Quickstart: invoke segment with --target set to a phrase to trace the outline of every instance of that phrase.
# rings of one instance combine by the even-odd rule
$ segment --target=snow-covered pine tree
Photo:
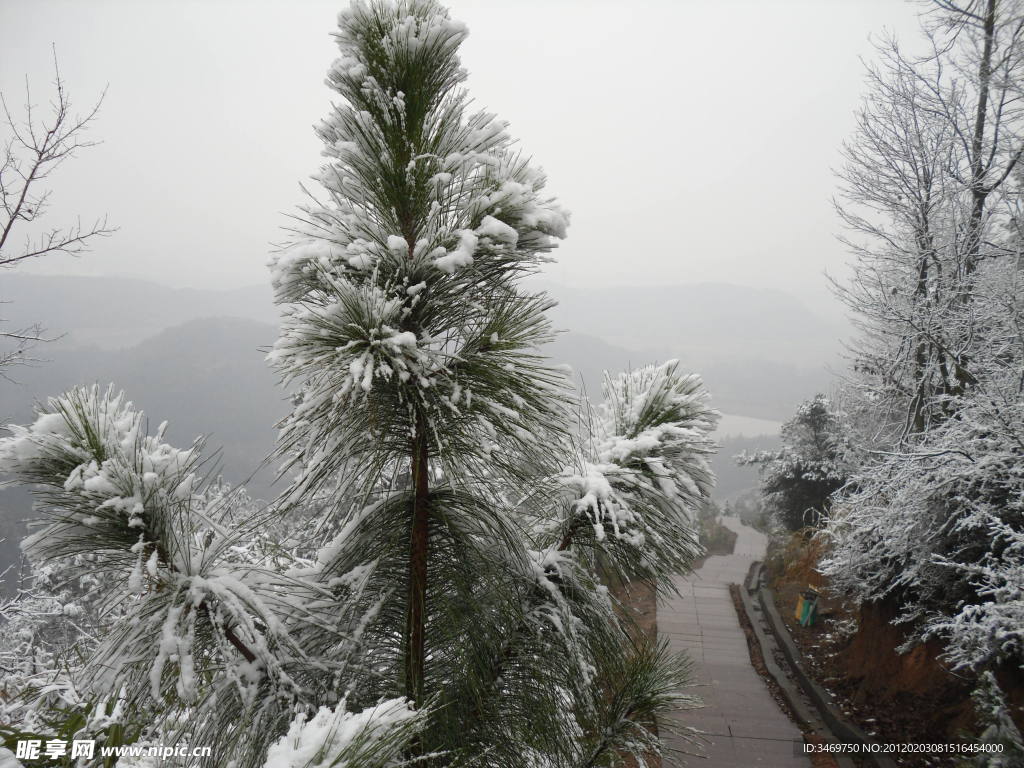
[[[349,521],[330,552],[328,570],[341,574],[374,560],[366,606],[379,606],[363,642],[376,645],[374,667],[403,671],[398,678],[371,673],[356,686],[366,702],[397,694],[434,713],[419,747],[427,751],[470,745],[495,752],[503,739],[517,752],[526,744],[551,759],[578,744],[582,716],[598,704],[588,692],[596,669],[611,669],[620,643],[607,633],[601,607],[578,598],[596,594],[590,576],[567,556],[579,526],[565,530],[556,550],[537,547],[517,519],[550,520],[555,477],[570,457],[566,415],[569,400],[561,373],[549,367],[536,349],[551,337],[546,296],[526,291],[517,279],[536,268],[566,229],[567,215],[544,192],[544,176],[516,152],[504,124],[488,113],[470,111],[457,50],[467,31],[434,2],[358,3],[341,18],[341,58],[333,65],[328,82],[345,100],[319,128],[328,162],[317,176],[329,199],[305,209],[298,241],[273,263],[278,301],[287,307],[281,337],[271,356],[287,381],[300,381],[295,411],[283,426],[282,452],[299,471],[295,496],[332,491]],[[537,622],[551,625],[537,636]]]
[[[567,217],[543,191],[544,177],[515,152],[502,122],[470,109],[456,52],[467,31],[430,0],[356,3],[340,16],[340,56],[328,81],[345,100],[319,128],[328,161],[320,175],[328,199],[305,208],[293,243],[273,259],[273,281],[285,318],[271,359],[294,389],[295,410],[282,426],[281,451],[293,482],[278,504],[263,512],[200,478],[199,444],[181,452],[146,430],[143,415],[112,390],[76,389],[43,405],[36,422],[0,442],[0,469],[35,486],[47,523],[25,546],[35,563],[97,578],[108,627],[97,641],[83,644],[84,664],[69,671],[64,724],[43,719],[51,731],[118,744],[127,738],[214,747],[214,755],[184,763],[237,768],[392,768],[409,760],[428,765],[594,767],[658,754],[667,710],[688,704],[686,660],[628,629],[598,576],[647,580],[663,591],[697,553],[694,514],[711,489],[709,433],[717,422],[700,381],[671,363],[609,379],[606,404],[582,440],[570,428],[573,397],[538,347],[551,336],[545,295],[525,291],[518,278],[536,268],[564,231]],[[277,547],[266,547],[259,532],[274,519],[283,532]],[[50,703],[25,690],[23,711],[46,710]]]
[[[559,374],[547,368],[533,349],[551,335],[543,313],[549,301],[519,289],[514,278],[535,267],[565,229],[568,217],[543,193],[544,177],[513,151],[505,125],[490,114],[470,111],[457,50],[467,31],[434,2],[356,3],[342,18],[338,39],[342,54],[331,69],[328,82],[345,100],[318,129],[329,161],[317,178],[330,195],[326,205],[306,207],[302,241],[276,259],[274,277],[278,301],[289,307],[272,359],[288,381],[302,380],[298,406],[284,426],[283,450],[302,474],[296,489],[302,495],[340,483],[338,498],[376,503],[347,533],[357,552],[377,551],[379,576],[392,588],[405,582],[398,653],[405,673],[400,691],[419,707],[436,687],[425,675],[453,676],[447,664],[464,665],[471,649],[449,646],[451,657],[436,655],[428,671],[426,636],[448,630],[456,636],[482,619],[457,607],[474,604],[473,585],[483,586],[496,559],[485,551],[502,540],[509,500],[503,490],[530,486],[533,476],[553,473],[564,448],[565,399]],[[353,553],[343,546],[338,554],[339,569],[350,563]]]

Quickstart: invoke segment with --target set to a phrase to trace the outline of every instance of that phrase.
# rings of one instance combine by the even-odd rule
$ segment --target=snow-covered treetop
[[[467,31],[433,0],[405,0],[398,2],[357,2],[340,16],[337,38],[341,55],[329,71],[327,84],[344,99],[317,128],[327,161],[317,176],[327,199],[303,207],[293,244],[274,256],[271,266],[277,301],[284,306],[281,335],[269,358],[287,381],[299,384],[298,405],[283,426],[281,451],[304,469],[304,484],[326,482],[346,466],[357,483],[361,467],[382,466],[416,429],[416,418],[430,426],[435,455],[453,480],[473,465],[476,476],[509,470],[514,456],[538,452],[527,424],[559,425],[564,379],[535,350],[552,335],[543,311],[552,303],[545,296],[523,293],[514,280],[537,266],[565,233],[569,216],[544,191],[545,177],[515,150],[505,124],[490,113],[470,110],[457,50]]]
[[[412,0],[400,2],[357,2],[339,16],[338,42],[341,54],[329,71],[327,84],[345,99],[317,128],[328,161],[316,176],[331,200],[304,210],[308,220],[299,228],[297,242],[273,259],[272,271],[279,302],[298,301],[319,288],[333,294],[332,277],[363,283],[373,272],[389,297],[414,305],[416,296],[439,281],[475,264],[478,279],[519,269],[553,247],[552,238],[565,237],[568,215],[542,191],[546,179],[515,152],[505,124],[488,112],[470,112],[457,50],[467,33],[465,26],[450,19],[446,10],[431,0]]]

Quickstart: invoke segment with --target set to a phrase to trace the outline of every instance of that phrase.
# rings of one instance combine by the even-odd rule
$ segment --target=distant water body
[[[729,435],[736,436],[755,437],[765,435],[778,435],[782,426],[782,422],[745,416],[723,413],[717,429],[713,435],[719,438]]]

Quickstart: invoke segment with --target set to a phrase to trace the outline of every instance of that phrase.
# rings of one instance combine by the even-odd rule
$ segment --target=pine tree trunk
[[[422,417],[418,415],[413,443],[412,475],[413,491],[413,501],[409,567],[409,584],[405,641],[405,695],[417,708],[422,704],[424,690],[426,600],[429,533],[429,500],[428,445],[426,426]]]

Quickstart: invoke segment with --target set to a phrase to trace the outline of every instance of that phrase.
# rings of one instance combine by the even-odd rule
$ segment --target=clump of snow
[[[598,465],[587,463],[580,474],[566,473],[561,479],[564,486],[571,490],[575,498],[571,507],[575,513],[586,517],[592,525],[595,537],[599,542],[609,535],[640,547],[644,541],[644,535],[640,528],[641,518],[630,507],[625,496],[616,491],[612,484],[616,477],[619,483],[632,481],[630,475],[614,464]]]
[[[473,264],[474,256],[478,243],[478,237],[473,231],[463,229],[456,232],[458,236],[458,243],[455,249],[448,251],[443,255],[434,259],[435,266],[443,272],[453,275],[457,270]]]
[[[483,217],[480,225],[476,228],[475,233],[481,237],[488,237],[495,241],[509,244],[514,247],[518,242],[519,234],[515,229],[504,222],[492,216],[488,215]]]
[[[299,714],[292,722],[287,734],[269,748],[264,768],[359,768],[361,755],[365,751],[361,747],[368,743],[381,740],[403,728],[411,730],[420,716],[405,698],[396,698],[383,701],[374,707],[355,713],[347,711],[345,698],[333,709],[323,707],[308,721],[305,714]],[[399,738],[393,745],[394,752],[399,752],[404,745]]]
[[[0,472],[7,473],[16,472],[18,468],[38,459],[43,455],[46,445],[61,442],[66,442],[73,437],[70,425],[61,413],[56,411],[40,412],[35,422],[28,428],[17,425],[8,425],[7,429],[11,433],[11,437],[0,440]]]
[[[365,269],[370,267],[376,263],[377,255],[373,253],[369,243],[365,240],[357,239],[347,245],[345,250],[347,263],[354,269]]]
[[[409,245],[405,238],[395,235],[388,235],[387,240],[387,245],[390,250],[400,255],[407,253],[409,248]]]

